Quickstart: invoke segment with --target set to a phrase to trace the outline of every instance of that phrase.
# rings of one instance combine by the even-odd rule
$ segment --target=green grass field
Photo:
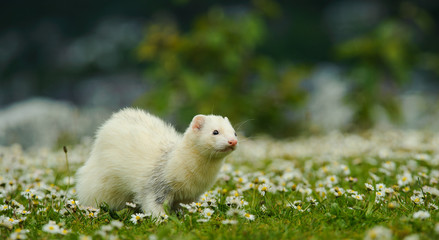
[[[104,206],[100,209],[87,208],[76,201],[73,179],[68,179],[87,158],[90,142],[68,148],[68,168],[63,150],[55,151],[44,149],[24,151],[18,146],[0,147],[0,239],[221,239],[435,239],[439,239],[439,192],[438,188],[439,172],[439,134],[395,131],[372,131],[357,135],[344,135],[337,133],[288,141],[275,141],[268,139],[242,140],[238,151],[228,158],[219,176],[215,187],[201,197],[199,202],[184,206],[180,212],[168,214],[159,219],[153,219],[136,211],[132,205],[118,212],[108,212]]]

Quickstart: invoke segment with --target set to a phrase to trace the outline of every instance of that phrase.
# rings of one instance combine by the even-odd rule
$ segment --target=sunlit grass
[[[363,135],[331,135],[288,142],[275,142],[271,140],[243,140],[240,151],[228,159],[219,176],[215,187],[201,196],[200,201],[186,205],[177,213],[170,212],[159,219],[153,219],[148,215],[137,211],[138,206],[129,202],[124,210],[117,212],[110,211],[104,206],[99,209],[87,208],[76,201],[74,188],[69,186],[69,175],[63,151],[40,150],[23,152],[18,146],[0,148],[0,239],[34,239],[45,238],[88,239],[92,238],[113,239],[230,239],[300,239],[309,238],[328,239],[332,238],[383,239],[414,237],[433,239],[439,237],[439,192],[438,188],[439,170],[439,137],[413,132],[395,132],[391,133],[373,132]],[[70,172],[74,172],[87,157],[90,144],[85,143],[69,149]]]

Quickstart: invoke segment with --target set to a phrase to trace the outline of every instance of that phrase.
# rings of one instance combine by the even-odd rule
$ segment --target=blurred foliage
[[[280,136],[291,136],[308,128],[306,106],[308,92],[304,88],[304,83],[316,62],[307,65],[290,63],[292,56],[286,58],[273,56],[277,48],[273,46],[286,40],[310,35],[303,31],[294,35],[279,35],[279,39],[272,39],[276,36],[277,19],[281,21],[284,30],[287,22],[292,20],[284,10],[295,9],[282,1],[254,0],[251,4],[236,8],[221,6],[213,7],[194,18],[193,24],[184,31],[171,18],[161,18],[150,25],[137,52],[140,59],[147,63],[146,76],[152,88],[134,104],[146,108],[172,119],[178,123],[187,123],[195,113],[213,113],[227,115],[236,122],[250,120],[245,129],[248,133],[262,132]],[[426,66],[430,66],[429,71],[435,71],[437,54],[427,54],[431,51],[418,46],[429,40],[428,34],[435,31],[430,14],[410,2],[401,2],[395,14],[389,15],[367,29],[350,37],[334,43],[328,48],[336,54],[330,61],[342,62],[343,78],[351,80],[347,83],[349,90],[345,100],[353,110],[353,127],[367,128],[372,126],[383,111],[391,121],[398,122],[401,116],[398,95],[405,84],[410,83],[414,71]],[[291,50],[304,51],[295,42],[290,47],[282,46],[291,56]],[[315,54],[316,50],[308,49],[310,55]],[[324,39],[312,39],[312,41],[324,41]]]
[[[384,115],[396,122],[401,120],[400,96],[416,84],[422,93],[428,92],[437,98],[439,69],[439,26],[439,3],[432,1],[393,0],[389,1],[327,1],[323,0],[301,1],[261,0],[211,0],[207,1],[185,0],[151,1],[134,0],[130,1],[98,0],[85,3],[67,2],[62,4],[49,0],[43,5],[31,0],[5,1],[0,23],[0,107],[35,95],[70,101],[79,106],[97,102],[112,110],[128,105],[145,89],[150,89],[134,104],[166,117],[183,129],[195,113],[213,113],[229,116],[234,123],[246,122],[245,131],[250,134],[261,132],[278,136],[289,136],[311,129],[308,123],[316,119],[318,109],[337,109],[336,103],[321,104],[323,97],[316,100],[316,89],[329,89],[324,81],[317,82],[313,79],[320,66],[332,65],[341,73],[329,80],[338,82],[341,87],[340,94],[346,94],[345,99],[349,113],[346,121],[354,128],[372,127]],[[143,70],[146,78],[139,89]],[[140,31],[149,22],[145,34]],[[114,97],[115,101],[107,101],[107,96]],[[104,96],[103,100],[95,101],[98,96]],[[314,111],[310,104],[318,105]]]
[[[139,58],[149,63],[146,74],[152,86],[152,90],[147,92],[142,98],[137,101],[136,105],[149,109],[174,119],[178,123],[185,123],[179,128],[184,128],[195,113],[211,113],[225,115],[231,118],[234,123],[250,120],[246,125],[246,130],[252,132],[258,131],[271,133],[278,136],[285,136],[293,132],[297,132],[300,126],[298,117],[294,116],[294,107],[303,103],[306,95],[299,85],[308,72],[308,68],[286,64],[280,65],[267,56],[258,53],[257,48],[267,33],[267,28],[262,16],[255,11],[246,11],[238,14],[226,13],[221,7],[214,7],[195,21],[193,27],[186,33],[181,33],[174,22],[167,20],[159,20],[149,26],[144,40],[138,50]]]
[[[414,69],[420,64],[419,57],[424,51],[418,47],[419,42],[419,38],[431,31],[431,19],[427,13],[407,3],[401,5],[400,17],[383,21],[372,30],[358,37],[351,39],[340,44],[335,47],[337,57],[342,60],[347,60],[347,75],[352,83],[352,88],[346,99],[355,110],[354,119],[356,126],[365,128],[372,127],[376,118],[376,106],[382,107],[393,122],[398,122],[400,119],[400,109],[397,91],[405,84],[411,81]]]
[[[385,22],[369,34],[346,42],[337,47],[338,56],[343,59],[347,59],[351,60],[348,74],[353,83],[353,88],[348,96],[348,100],[353,103],[353,107],[356,109],[355,118],[355,122],[365,127],[372,127],[374,118],[374,106],[380,105],[386,109],[393,121],[398,120],[399,116],[399,110],[395,92],[396,87],[410,80],[410,75],[414,62],[414,54],[416,51],[411,40],[411,31],[405,26],[397,22]]]

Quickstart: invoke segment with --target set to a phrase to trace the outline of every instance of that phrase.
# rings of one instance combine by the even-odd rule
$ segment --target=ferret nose
[[[228,141],[229,145],[234,146],[237,144],[237,140],[235,139],[231,140]]]

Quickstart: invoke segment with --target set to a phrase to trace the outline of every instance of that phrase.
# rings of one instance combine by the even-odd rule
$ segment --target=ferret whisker
[[[235,131],[239,131],[241,127],[245,124],[250,121],[252,121],[255,119],[249,119],[247,120],[246,120],[236,124],[238,127],[234,127],[236,126],[233,127],[237,130]]]

